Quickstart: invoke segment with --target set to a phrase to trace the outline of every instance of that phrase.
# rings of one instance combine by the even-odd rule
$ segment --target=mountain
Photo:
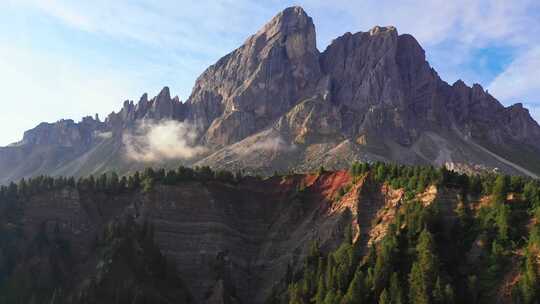
[[[498,175],[470,176],[432,167],[410,167],[378,163],[374,165],[354,163],[349,170],[280,175],[265,178],[237,175],[204,167],[193,169],[183,167],[170,171],[148,169],[125,178],[112,174],[80,179],[39,177],[0,187],[0,303],[82,303],[124,304],[132,303],[269,303],[375,303],[386,291],[394,303],[429,303],[533,303],[540,289],[537,269],[540,244],[540,183],[529,178]]]
[[[253,173],[269,174],[275,171],[308,170],[320,167],[341,168],[355,160],[441,165],[458,170],[473,171],[499,170],[503,172],[537,177],[540,173],[540,127],[521,104],[505,107],[478,84],[471,87],[460,81],[450,85],[442,80],[426,60],[424,50],[410,34],[398,34],[397,28],[377,26],[366,32],[347,33],[337,38],[322,52],[317,49],[315,28],[312,19],[299,7],[290,7],[279,13],[241,46],[212,65],[199,76],[188,99],[182,102],[165,88],[150,101],[145,93],[137,104],[127,100],[119,112],[110,114],[104,121],[88,117],[77,123],[68,119],[51,124],[42,124],[24,134],[23,141],[0,149],[0,183],[40,174],[81,176],[115,170],[123,174],[151,165],[170,167],[180,164],[195,166],[209,165],[215,168],[234,170],[243,169]]]

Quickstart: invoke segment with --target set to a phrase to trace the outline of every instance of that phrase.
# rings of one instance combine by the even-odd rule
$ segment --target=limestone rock
[[[293,7],[285,10],[276,16],[258,32],[252,36],[239,48],[221,59],[209,68],[198,78],[192,93],[187,102],[189,107],[188,119],[202,130],[211,127],[205,138],[206,143],[222,146],[242,139],[265,126],[287,111],[312,90],[320,76],[319,54],[315,44],[315,29],[311,18],[299,7]],[[229,128],[238,124],[237,119],[242,119],[242,127],[238,132],[219,131],[215,128]],[[235,112],[242,112],[242,114],[231,114]],[[218,120],[212,125],[214,119]],[[223,134],[229,134],[224,138]]]
[[[413,36],[398,33],[397,28],[377,26],[365,32],[347,33],[337,38],[321,53],[316,46],[315,28],[312,20],[301,7],[290,7],[279,13],[238,48],[217,61],[199,76],[187,101],[182,103],[166,86],[156,97],[150,98],[145,93],[137,103],[125,101],[121,110],[110,114],[103,123],[97,119],[86,118],[79,123],[69,120],[39,126],[27,132],[21,142],[0,149],[0,182],[38,174],[54,174],[81,175],[116,170],[123,174],[152,164],[125,161],[122,137],[143,121],[175,120],[184,123],[194,130],[194,144],[204,146],[205,153],[175,162],[155,162],[158,166],[205,165],[226,169],[247,169],[255,173],[270,174],[275,170],[309,170],[322,166],[347,167],[352,160],[397,162],[411,164],[451,165],[456,168],[479,167],[511,173],[536,176],[540,174],[540,127],[522,105],[504,106],[478,84],[469,87],[462,80],[450,85],[442,80],[426,60],[425,52]]]

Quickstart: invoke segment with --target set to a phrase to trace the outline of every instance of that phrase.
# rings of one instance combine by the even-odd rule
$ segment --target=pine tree
[[[127,185],[127,189],[132,191],[133,190],[138,189],[140,186],[140,181],[141,183],[140,176],[139,170],[138,172],[137,170],[134,174],[128,177]]]
[[[450,284],[446,284],[444,292],[445,299],[444,303],[447,304],[454,304],[455,302],[455,295],[454,290]]]
[[[353,233],[352,226],[353,225],[349,224],[345,227],[344,236],[344,242],[347,244],[352,245],[353,243]],[[346,209],[349,211],[350,213],[350,209]]]
[[[317,287],[317,291],[314,297],[314,302],[317,304],[323,304],[326,294],[326,288],[325,284],[324,275],[320,275],[319,278]]]
[[[345,304],[359,304],[363,303],[363,297],[367,290],[364,283],[364,276],[361,270],[358,268],[355,273],[353,279],[350,284],[344,297],[343,302]]]
[[[390,297],[392,301],[393,304],[402,304],[403,302],[403,293],[400,284],[398,273],[394,272],[391,277],[390,280],[390,290],[389,288],[390,293]]]
[[[120,182],[119,186],[121,191],[124,191],[127,187],[128,181],[127,183],[127,178],[126,176],[122,176],[120,180]]]
[[[29,190],[28,188],[29,188],[28,184],[24,178],[19,182],[18,187],[18,195],[20,196],[24,196],[28,194]]]
[[[168,185],[172,185],[176,184],[178,180],[178,176],[176,171],[174,170],[168,170],[165,176],[164,180],[164,184]]]
[[[439,174],[441,177],[441,185],[449,185],[452,181],[452,175],[450,171],[444,166],[443,165],[440,169]]]
[[[93,175],[89,175],[91,176],[88,179],[88,190],[93,191],[91,190],[97,189],[97,187],[95,179]]]
[[[386,168],[384,164],[380,163],[377,166],[376,170],[376,174],[375,179],[380,182],[384,181],[384,180],[386,176]]]
[[[431,234],[425,227],[420,234],[418,239],[418,243],[416,247],[417,255],[417,260],[413,265],[409,278],[410,288],[409,296],[412,303],[429,303],[431,296],[434,292],[434,285],[438,275],[438,265],[437,258],[434,253],[434,242]],[[442,287],[434,293],[440,298],[442,298]]]
[[[296,284],[291,284],[288,291],[289,295],[289,304],[304,304],[300,290],[298,286],[298,284],[294,283]]]
[[[426,304],[430,303],[429,298],[427,287],[425,283],[425,278],[423,274],[420,266],[418,262],[415,262],[412,267],[409,276],[409,299],[410,303],[421,304]]]
[[[336,302],[336,292],[333,290],[329,290],[325,297],[323,304],[338,304],[338,302]]]
[[[473,195],[477,195],[481,194],[482,190],[482,183],[481,178],[477,175],[472,175],[470,179],[468,192]]]
[[[468,297],[470,298],[470,302],[473,303],[477,303],[478,295],[478,280],[476,276],[474,275],[468,277],[467,283]]]
[[[538,186],[537,185],[534,181],[530,181],[526,183],[523,188],[523,195],[525,199],[531,203],[540,195]]]
[[[152,177],[146,176],[145,176],[141,182],[142,188],[143,193],[148,193],[152,191],[154,187],[154,180]]]
[[[101,191],[103,191],[107,189],[107,175],[105,174],[101,174],[98,178],[96,182],[96,188]]]
[[[378,255],[375,263],[374,274],[374,289],[376,293],[381,292],[384,287],[387,283],[390,277],[390,273],[393,259],[394,250],[396,246],[396,242],[395,237],[392,233],[388,233],[388,236],[382,241],[381,245],[381,249]]]
[[[341,290],[338,290],[336,293],[334,301],[334,303],[339,304],[341,304],[343,299],[343,294]]]
[[[437,280],[434,286],[432,294],[433,296],[434,303],[439,303],[443,304],[444,302],[445,297],[444,292],[444,288],[440,277],[437,277]]]
[[[120,182],[119,181],[119,177],[117,173],[113,171],[110,175],[107,181],[107,188],[110,192],[114,193],[118,193],[119,191],[119,186]]]
[[[509,189],[509,177],[504,175],[499,175],[496,179],[493,188],[492,192],[494,201],[497,203],[503,203],[506,199],[507,193]]]
[[[335,263],[334,258],[332,254],[331,254],[327,256],[326,271],[326,276],[325,274],[326,282],[326,287],[328,291],[327,291],[329,294],[329,291],[337,289],[336,288],[335,271]]]
[[[497,229],[498,233],[498,237],[501,241],[505,241],[508,240],[509,236],[510,224],[509,225],[510,217],[510,208],[508,205],[500,203],[496,203],[495,208],[496,211],[495,222]]]
[[[383,290],[380,295],[378,303],[381,304],[390,304],[391,302],[389,294],[386,289],[383,289]]]
[[[430,232],[425,229],[421,232],[418,240],[418,244],[416,248],[418,257],[418,261],[421,272],[422,271],[426,285],[430,289],[427,291],[431,290],[430,286],[431,287],[435,280],[438,274],[437,271],[437,257],[433,254],[434,248],[434,243],[433,238]]]
[[[537,297],[539,296],[538,287],[538,275],[536,270],[537,266],[535,262],[535,258],[533,254],[528,250],[527,251],[526,255],[525,270],[520,282],[519,286],[524,304],[529,304],[536,303]]]

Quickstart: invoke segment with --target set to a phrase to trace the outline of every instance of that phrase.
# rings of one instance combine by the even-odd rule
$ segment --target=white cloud
[[[96,138],[105,139],[109,139],[113,137],[113,133],[111,132],[103,132],[95,131],[94,135]]]
[[[540,44],[521,54],[499,75],[495,78],[488,88],[491,93],[507,105],[519,102],[523,103],[529,108],[531,115],[538,122],[540,122],[540,79],[539,75],[540,67]]]
[[[204,0],[193,3],[188,2],[180,3],[176,1],[140,1],[136,2],[124,0],[112,1],[106,0],[84,1],[54,0],[20,0],[22,5],[39,10],[43,13],[79,30],[97,34],[102,34],[116,38],[133,40],[157,47],[177,49],[182,52],[189,52],[208,55],[222,55],[237,45],[232,44],[232,37],[237,34],[247,37],[246,24],[253,24],[253,15],[260,15],[261,11],[260,5],[253,1],[241,0]]]
[[[502,100],[527,99],[522,102],[531,102],[535,99],[540,101],[540,46],[537,46],[520,55],[508,66],[506,70],[496,77],[489,87],[490,92]]]
[[[196,132],[194,127],[188,124],[171,120],[165,121],[144,121],[139,124],[132,134],[123,134],[123,141],[126,153],[125,155],[128,159],[141,162],[152,162],[176,159],[189,159],[207,151],[204,147],[195,145],[194,142],[197,136]]]
[[[319,0],[307,0],[307,4],[317,10],[323,10],[322,14],[329,15],[328,11],[338,11],[348,23],[357,29],[347,29],[353,31],[366,30],[375,25],[395,25],[400,32],[413,34],[424,46],[431,46],[450,40],[474,47],[479,47],[494,40],[505,39],[502,43],[527,43],[531,39],[530,35],[539,32],[540,19],[530,15],[532,10],[540,8],[538,1],[534,0],[517,0],[513,1],[495,0],[456,0],[452,1],[442,0],[425,1],[421,0],[393,1],[378,1],[374,0],[358,1],[337,0],[331,2]]]

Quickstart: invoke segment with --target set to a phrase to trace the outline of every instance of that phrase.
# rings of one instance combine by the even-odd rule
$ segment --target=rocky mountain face
[[[127,100],[119,113],[113,113],[103,122],[87,119],[78,124],[68,121],[42,125],[28,132],[22,142],[0,149],[0,182],[43,173],[70,175],[83,175],[113,170],[123,173],[155,163],[141,163],[126,157],[125,137],[143,122],[175,121],[190,128],[188,144],[205,148],[195,155],[173,157],[156,163],[167,166],[171,164],[204,165],[228,169],[246,169],[252,172],[267,174],[277,170],[307,170],[322,166],[337,168],[345,166],[354,160],[442,165],[469,170],[500,170],[508,173],[535,176],[540,174],[540,127],[521,104],[505,107],[479,85],[468,86],[460,80],[450,86],[441,79],[426,60],[424,50],[410,34],[398,34],[397,28],[377,26],[367,32],[347,33],[337,38],[322,52],[317,49],[315,29],[311,18],[299,7],[290,7],[281,12],[241,46],[208,68],[197,80],[190,97],[184,103],[171,96],[167,87],[150,101],[145,93],[137,104]]]

